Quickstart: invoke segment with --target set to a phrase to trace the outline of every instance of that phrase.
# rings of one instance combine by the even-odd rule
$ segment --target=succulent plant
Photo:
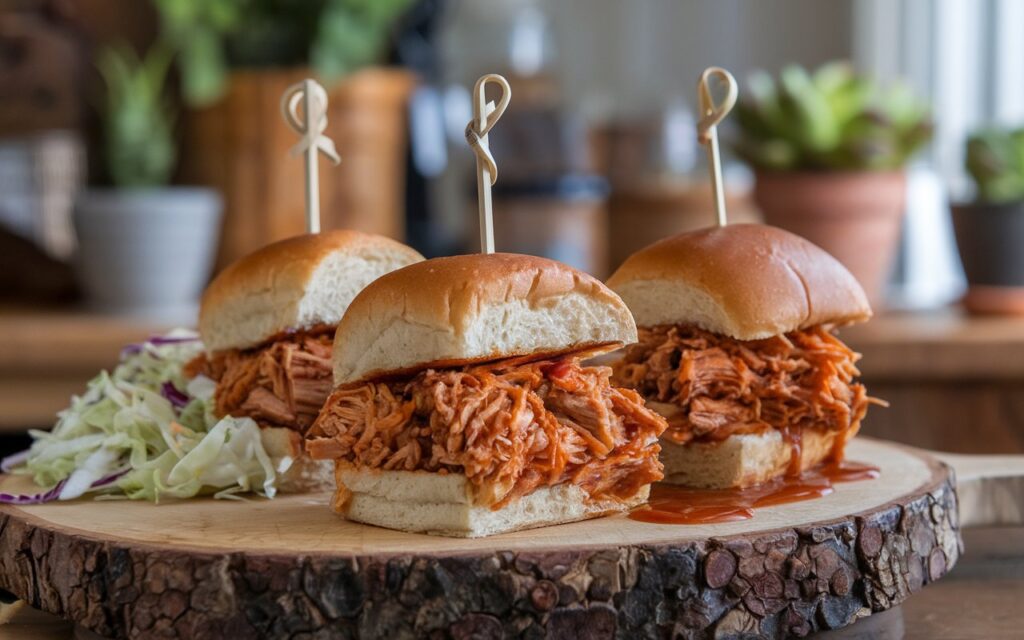
[[[104,134],[104,157],[109,175],[115,186],[126,188],[160,186],[168,183],[174,168],[177,152],[173,130],[176,110],[166,94],[166,82],[171,60],[171,51],[160,45],[155,45],[143,59],[126,43],[105,48],[98,56],[97,65],[107,87],[102,109],[102,117]]]
[[[978,199],[986,202],[1001,203],[1024,200],[1024,127],[1012,130],[1000,129],[988,129],[976,132],[968,138],[966,150],[966,168],[976,184]]]
[[[828,63],[811,74],[799,66],[790,66],[782,70],[777,80],[762,72],[751,76],[744,96],[737,106],[737,122],[740,128],[740,137],[733,146],[737,154],[756,168],[781,171],[814,170],[888,170],[902,167],[931,138],[932,128],[928,109],[905,85],[897,84],[885,88],[857,73],[845,62]]]

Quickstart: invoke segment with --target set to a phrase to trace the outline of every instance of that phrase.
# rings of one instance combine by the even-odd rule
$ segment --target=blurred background
[[[512,104],[490,137],[500,176],[494,190],[497,249],[551,256],[605,278],[628,254],[665,235],[714,223],[704,151],[695,142],[696,79],[706,65],[726,66],[740,82],[741,103],[721,128],[730,221],[767,221],[805,235],[840,258],[866,287],[879,314],[871,323],[844,330],[843,337],[864,354],[862,370],[869,390],[893,406],[872,411],[864,432],[931,448],[969,452],[1024,452],[1024,169],[1024,3],[1011,0],[719,0],[715,2],[572,0],[1,0],[0,5],[0,451],[24,449],[27,428],[44,428],[99,369],[114,365],[121,345],[177,325],[193,326],[198,296],[214,272],[250,250],[304,230],[302,161],[287,152],[298,140],[280,118],[279,97],[291,83],[312,74],[329,88],[329,129],[343,162],[320,165],[322,226],[349,227],[390,235],[433,257],[478,249],[473,159],[462,132],[471,115],[469,88],[483,72],[503,73],[513,88]]]

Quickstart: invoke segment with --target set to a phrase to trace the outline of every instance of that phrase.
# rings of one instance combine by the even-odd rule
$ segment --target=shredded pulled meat
[[[284,336],[263,346],[245,350],[229,350],[200,356],[187,365],[185,374],[192,376],[203,374],[216,381],[215,412],[219,415],[250,416],[262,426],[285,427],[304,432],[314,421],[333,386],[331,360],[333,339],[329,333],[304,333]]]
[[[334,391],[307,436],[307,450],[313,458],[345,460],[358,468],[463,473],[475,487],[477,502],[499,508],[510,500],[544,486],[570,482],[583,488],[592,498],[630,499],[643,486],[662,478],[658,438],[667,426],[663,418],[645,407],[640,395],[631,390],[612,387],[608,367],[582,367],[573,359],[522,364],[511,363],[422,372],[405,381],[371,382]]]
[[[676,443],[723,440],[734,434],[757,433],[772,428],[796,431],[805,427],[841,431],[858,428],[870,403],[885,404],[867,396],[863,385],[852,381],[859,373],[854,363],[859,357],[822,325],[761,340],[741,341],[686,325],[664,325],[640,329],[640,342],[626,349],[623,358],[614,365],[613,383],[637,389],[647,400],[673,404],[679,411],[670,417],[665,437]]]

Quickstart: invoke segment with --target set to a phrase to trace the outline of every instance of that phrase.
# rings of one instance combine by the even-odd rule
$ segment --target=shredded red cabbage
[[[144,343],[133,343],[124,346],[120,352],[120,359],[123,360],[130,356],[135,355],[142,352]]]
[[[121,360],[129,356],[138,354],[142,352],[147,344],[158,346],[195,342],[199,340],[199,336],[182,336],[178,337],[158,336],[152,336],[145,341],[137,343],[132,343],[124,346],[121,351]]]
[[[115,483],[119,479],[130,471],[130,467],[125,467],[97,480],[90,485],[90,489],[97,489],[104,488]]]
[[[166,399],[177,409],[183,409],[190,401],[190,397],[186,394],[176,388],[172,382],[168,381],[164,381],[161,386],[161,395]]]
[[[0,504],[8,504],[23,505],[40,504],[52,501],[57,499],[67,480],[63,480],[50,489],[36,494],[16,494],[0,493]]]
[[[199,336],[180,336],[176,337],[164,336],[151,336],[146,342],[159,346],[163,345],[183,343],[194,342],[199,340]]]
[[[67,481],[62,479],[58,484],[48,490],[35,494],[18,494],[0,493],[0,504],[30,505],[35,504],[40,504],[57,500]],[[90,490],[105,488],[113,484],[124,475],[129,472],[130,468],[126,467],[94,481],[90,486]]]

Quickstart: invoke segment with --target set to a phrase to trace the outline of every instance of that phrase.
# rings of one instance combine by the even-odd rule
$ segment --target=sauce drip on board
[[[744,488],[718,489],[698,489],[666,484],[654,484],[647,504],[631,512],[628,517],[636,521],[666,524],[707,524],[745,520],[753,517],[755,508],[784,504],[822,497],[833,492],[833,484],[877,478],[880,470],[870,465],[849,461],[827,463],[798,475],[779,478],[762,484]]]

